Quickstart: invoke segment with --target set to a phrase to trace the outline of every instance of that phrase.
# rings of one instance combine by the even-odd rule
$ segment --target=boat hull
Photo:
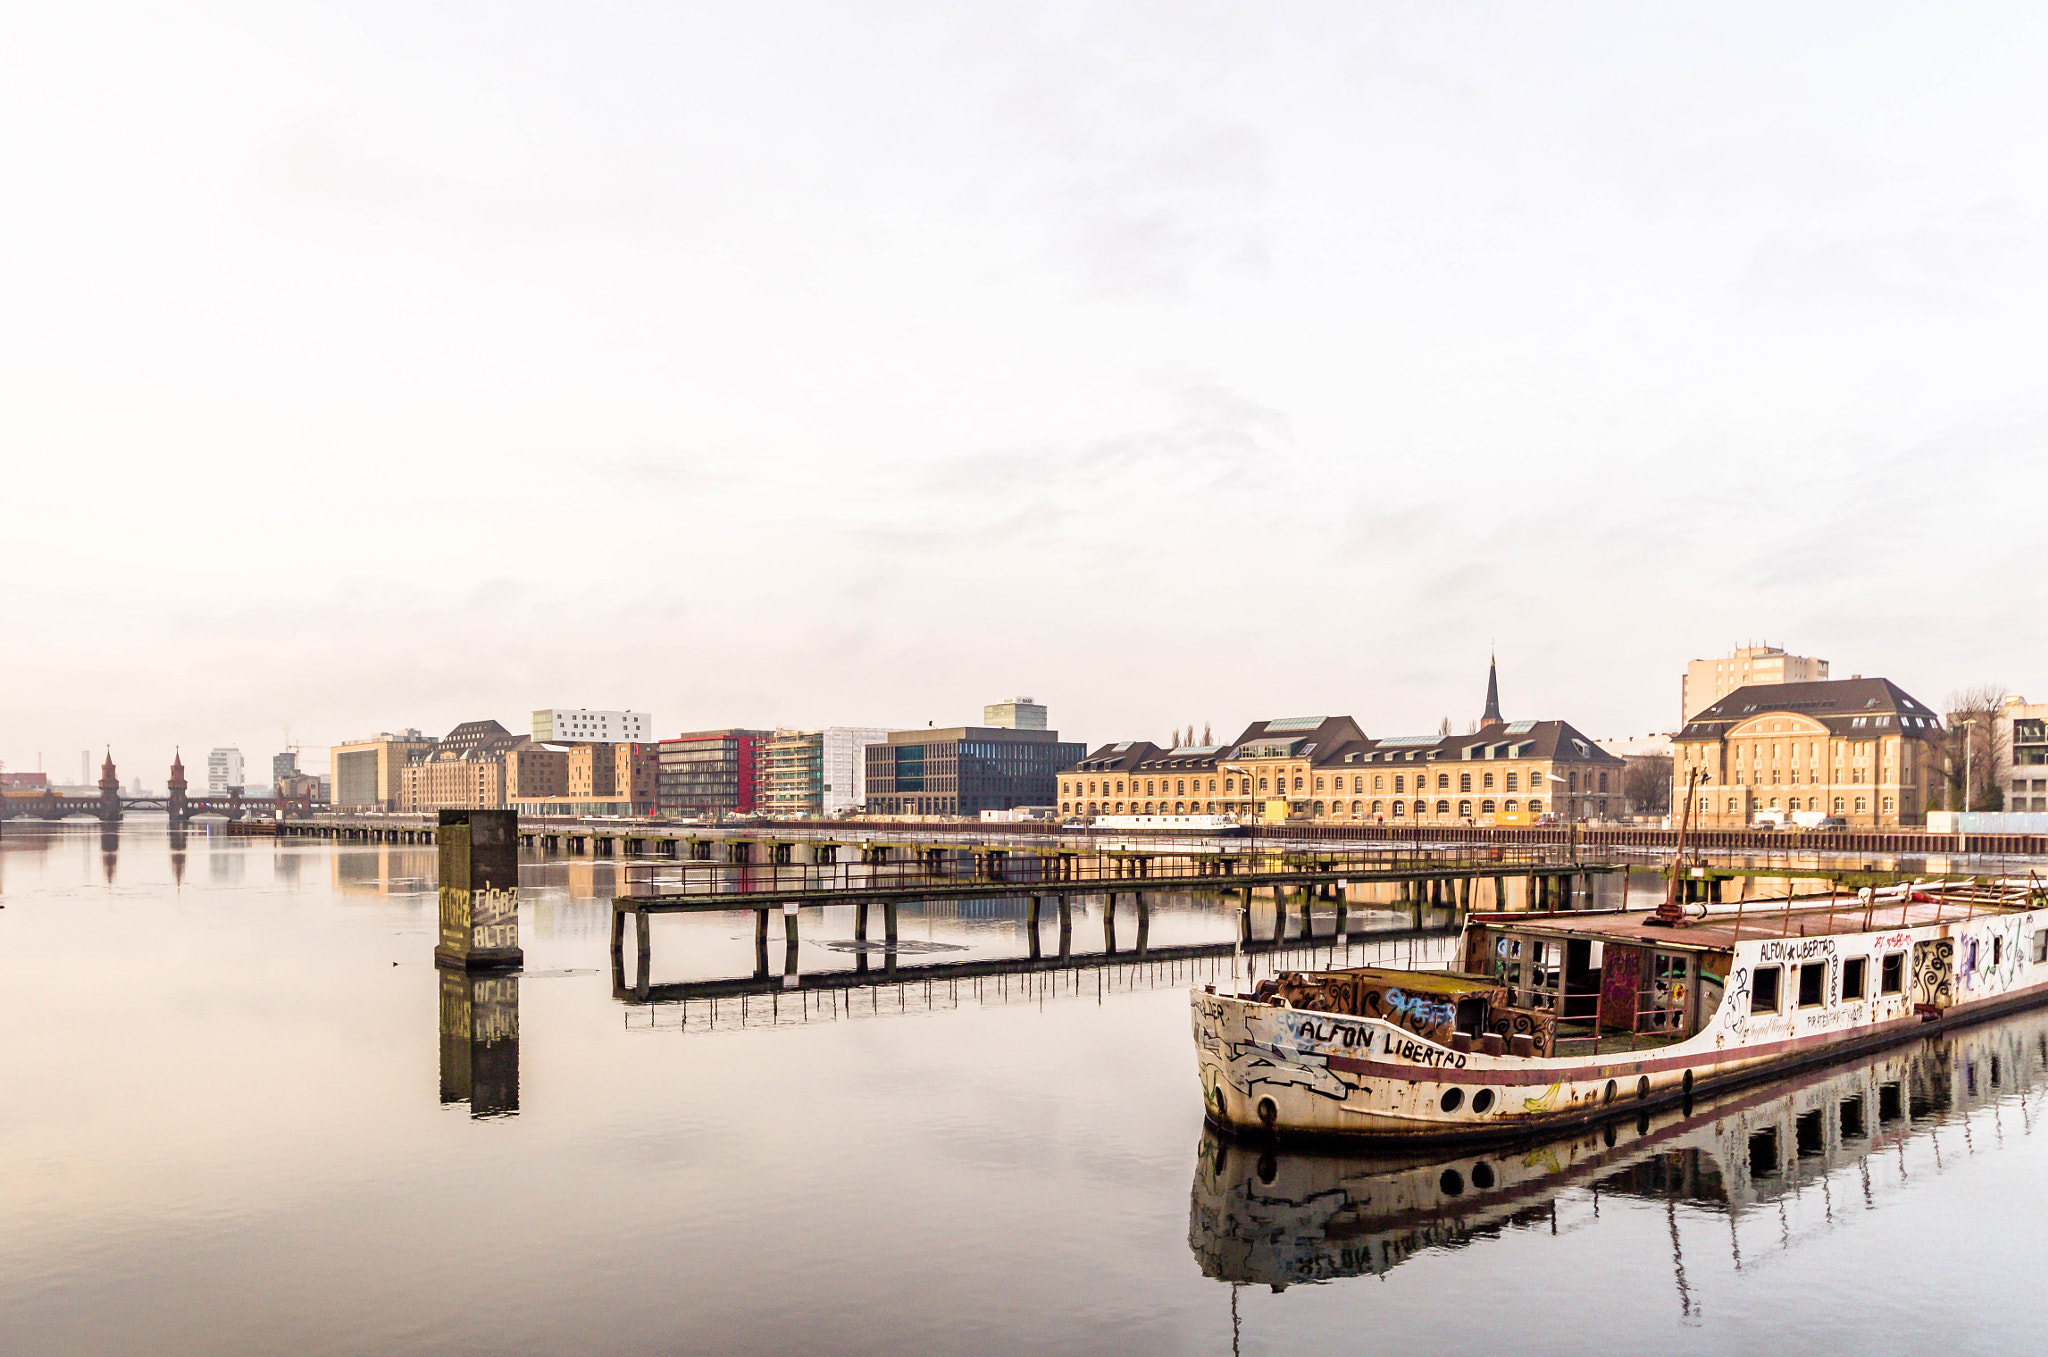
[[[1849,1059],[1954,1027],[2048,1004],[2048,977],[2043,982],[1952,1006],[1935,1016],[1906,1011],[1845,1030],[1730,1047],[1698,1038],[1664,1049],[1616,1056],[1555,1059],[1500,1057],[1450,1051],[1382,1021],[1297,1009],[1198,990],[1190,997],[1206,1120],[1224,1135],[1380,1146],[1497,1143],[1627,1116],[1784,1073]]]

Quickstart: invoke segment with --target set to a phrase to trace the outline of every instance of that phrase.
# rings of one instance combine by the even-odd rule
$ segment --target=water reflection
[[[473,1117],[482,1118],[515,1114],[519,1109],[519,1003],[517,975],[474,973],[444,967],[439,973],[440,1099],[443,1104],[468,1102]]]
[[[1942,1167],[1943,1133],[1959,1125],[1971,1152],[2002,1145],[2002,1109],[2014,1105],[2024,1128],[2031,1131],[2030,1099],[2048,1086],[2048,1013],[1904,1044],[1865,1061],[1731,1092],[1693,1106],[1636,1115],[1576,1135],[1513,1149],[1370,1157],[1293,1153],[1223,1139],[1205,1128],[1197,1155],[1188,1243],[1206,1277],[1273,1287],[1384,1273],[1424,1250],[1470,1246],[1521,1226],[1556,1231],[1558,1204],[1588,1194],[1595,1210],[1602,1195],[1665,1202],[1670,1211],[1674,1277],[1682,1309],[1690,1313],[1677,1205],[1724,1216],[1735,1268],[1742,1267],[1741,1219],[1755,1208],[1800,1197],[1816,1186],[1829,1224],[1838,1210],[1831,1182],[1851,1177],[1850,1196],[1866,1208],[1878,1206],[1883,1190]],[[1788,1247],[1799,1239],[1774,1209],[1769,1243]],[[1996,1135],[1971,1137],[1971,1116],[1989,1108]]]

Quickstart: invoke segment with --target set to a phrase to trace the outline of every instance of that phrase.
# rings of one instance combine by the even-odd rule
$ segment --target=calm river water
[[[1188,1029],[1186,977],[1131,969],[831,998],[639,1006],[614,996],[606,943],[613,865],[534,861],[523,876],[516,1085],[480,1096],[443,1068],[431,850],[171,836],[144,819],[105,840],[95,826],[6,827],[0,845],[0,1344],[5,1353],[1118,1353],[2032,1351],[2042,1346],[2035,1296],[2048,1173],[2048,1017],[2011,1020],[1616,1132],[1505,1152],[1402,1163],[1259,1152],[1205,1136]],[[655,980],[741,976],[754,968],[750,915],[657,919]],[[1016,911],[905,911],[903,937],[947,950],[917,959],[1014,954],[1022,932]],[[1153,943],[1229,938],[1229,916],[1191,899],[1154,916]],[[806,917],[805,969],[849,965],[850,919]],[[1075,933],[1100,945],[1099,912]]]

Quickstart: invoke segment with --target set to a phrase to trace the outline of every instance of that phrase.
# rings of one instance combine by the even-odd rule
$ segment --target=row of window
[[[1802,807],[1801,798],[1793,797],[1787,799],[1784,809],[1818,811],[1822,809],[1822,797],[1807,797]],[[1740,814],[1743,807],[1741,798],[1727,798],[1727,812]],[[1855,813],[1868,813],[1868,797],[1857,797],[1853,799]],[[1848,813],[1845,807],[1848,798],[1834,797],[1831,808],[1834,813]],[[1881,811],[1892,812],[1896,809],[1895,798],[1883,796],[1880,800]],[[1698,808],[1703,815],[1712,812],[1712,798],[1702,796]],[[1773,796],[1768,803],[1769,808],[1779,808],[1779,799]]]
[[[1239,803],[1222,802],[1222,812],[1217,801],[1203,802],[1135,801],[1125,802],[1063,801],[1060,806],[1061,814],[1113,815],[1134,814],[1208,814],[1227,813],[1245,808]],[[1410,813],[1411,803],[1403,801],[1349,801],[1327,802],[1316,800],[1308,808],[1313,817],[1333,816],[1406,818]],[[1517,813],[1523,804],[1514,798],[1499,803],[1491,799],[1479,801],[1477,814]],[[1475,814],[1473,801],[1458,800],[1455,815],[1469,819]],[[1431,803],[1421,800],[1412,802],[1412,815],[1419,817],[1431,813]],[[1452,801],[1442,798],[1433,804],[1436,815],[1452,815]],[[1544,804],[1542,798],[1530,798],[1525,806],[1529,814],[1543,814]]]
[[[1127,788],[1124,780],[1097,781],[1077,779],[1061,783],[1063,796],[1123,795]],[[1129,779],[1130,795],[1188,795],[1190,779],[1144,779],[1141,793],[1138,778]],[[1477,775],[1467,772],[1456,774],[1456,790],[1462,793],[1496,790],[1496,773],[1489,771]],[[1312,789],[1302,774],[1292,777],[1292,791],[1345,792],[1344,777],[1314,776]],[[1584,791],[1608,791],[1608,772],[1586,771]],[[1261,793],[1277,790],[1271,784],[1277,780],[1279,793],[1289,791],[1287,777],[1257,779],[1257,790]],[[1507,770],[1499,790],[1514,792],[1521,790],[1521,773]],[[1408,774],[1394,774],[1392,791],[1399,795],[1409,791]],[[1435,789],[1448,792],[1453,786],[1453,774],[1435,774]],[[1415,792],[1429,791],[1430,774],[1413,774]],[[1237,778],[1227,776],[1221,779],[1224,795],[1238,795]],[[1350,791],[1367,791],[1365,775],[1352,775]],[[1541,770],[1531,769],[1526,773],[1531,791],[1540,786]],[[1373,791],[1385,791],[1387,775],[1382,774],[1371,777]],[[1574,770],[1566,778],[1568,790],[1579,791],[1579,773]],[[1203,778],[1192,778],[1194,794],[1201,795]],[[1209,777],[1207,791],[1216,794],[1218,778]],[[1246,776],[1243,791],[1248,794],[1253,780]]]

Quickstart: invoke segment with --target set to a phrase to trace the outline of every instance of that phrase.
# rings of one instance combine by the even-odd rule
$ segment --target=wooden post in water
[[[1145,893],[1139,892],[1135,897],[1137,916],[1136,949],[1142,957],[1147,949],[1149,926],[1149,906]]]
[[[883,904],[885,950],[893,957],[899,937],[898,920],[898,904],[893,901],[888,901]]]
[[[1064,894],[1057,897],[1057,909],[1059,933],[1058,954],[1062,959],[1071,955],[1072,922],[1070,898]]]
[[[1104,951],[1113,955],[1116,950],[1116,924],[1115,920],[1116,896],[1114,892],[1109,892],[1106,897],[1104,916]]]
[[[435,949],[436,965],[467,970],[500,970],[517,968],[524,962],[518,934],[517,896],[518,876],[516,812],[509,810],[444,810],[439,813],[439,940]]]
[[[854,923],[854,932],[856,941],[864,941],[867,936],[869,917],[869,904],[865,901],[855,904]]]

